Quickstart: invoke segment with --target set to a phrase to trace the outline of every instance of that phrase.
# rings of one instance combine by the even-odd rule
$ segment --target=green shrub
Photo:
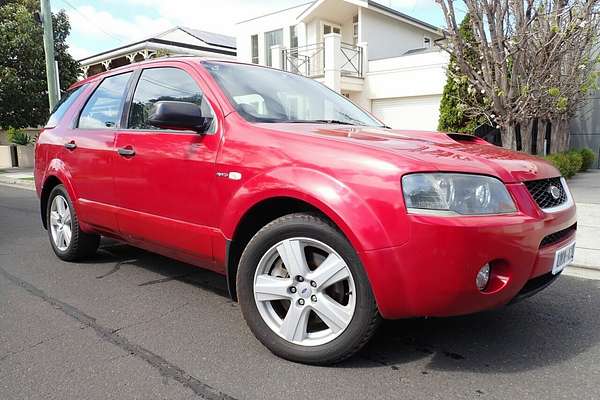
[[[574,169],[573,174],[574,175],[582,170],[583,162],[583,158],[580,152],[576,150],[575,150],[567,152],[567,156],[569,157],[570,164],[572,169],[573,168]]]
[[[32,137],[27,134],[22,130],[11,127],[9,127],[7,131],[7,135],[9,142],[18,145],[28,145],[34,142]]]
[[[569,159],[565,153],[557,153],[546,156],[546,159],[554,165],[560,172],[562,176],[567,177],[571,177],[572,175]]]
[[[587,148],[583,148],[579,150],[579,151],[582,157],[583,163],[582,161],[582,166],[580,170],[582,172],[586,171],[591,167],[594,162],[596,158],[595,154],[591,149]]]

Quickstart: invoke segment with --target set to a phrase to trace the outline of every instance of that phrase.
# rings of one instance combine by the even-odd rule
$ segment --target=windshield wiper
[[[332,119],[315,119],[313,120],[293,120],[285,121],[283,122],[290,123],[311,123],[330,124],[353,125],[360,125],[355,123],[347,121],[336,120]]]

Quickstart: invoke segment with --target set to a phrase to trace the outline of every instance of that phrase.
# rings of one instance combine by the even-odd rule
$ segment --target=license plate
[[[573,242],[568,245],[556,251],[553,265],[552,274],[555,275],[559,273],[574,260],[575,242]]]

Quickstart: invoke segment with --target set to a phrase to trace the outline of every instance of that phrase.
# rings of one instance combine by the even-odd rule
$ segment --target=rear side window
[[[128,128],[133,129],[148,130],[157,128],[148,124],[148,117],[154,103],[158,101],[172,101],[189,102],[197,105],[201,108],[203,116],[208,116],[213,118],[212,124],[208,131],[214,133],[215,125],[215,121],[213,112],[210,106],[204,97],[200,88],[193,78],[186,72],[177,68],[165,67],[163,68],[153,68],[143,70],[136,88],[132,103],[129,117]]]
[[[127,90],[127,85],[132,72],[126,73],[105,78],[96,89],[87,102],[81,113],[79,118],[78,127],[82,129],[111,129],[117,127],[120,120],[125,100],[125,94]]]
[[[77,99],[81,94],[87,86],[87,84],[78,87],[65,93],[55,107],[50,116],[44,128],[52,128],[56,126],[60,121],[64,115],[71,106]]]

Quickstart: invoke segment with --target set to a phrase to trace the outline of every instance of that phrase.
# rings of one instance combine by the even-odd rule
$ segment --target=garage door
[[[372,112],[387,125],[393,128],[398,129],[433,130],[437,130],[439,114],[439,106],[442,95],[436,95],[432,96],[426,96],[382,99],[376,99],[372,101]]]

